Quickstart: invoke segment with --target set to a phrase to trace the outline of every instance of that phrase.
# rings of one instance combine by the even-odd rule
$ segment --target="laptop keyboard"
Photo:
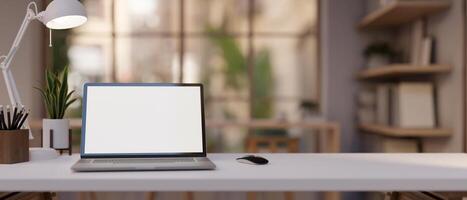
[[[94,159],[93,158],[92,163],[107,164],[113,163],[118,164],[134,164],[143,163],[141,164],[148,163],[178,163],[195,162],[195,158],[158,158],[156,159],[152,158],[146,159],[134,158],[128,159],[122,158],[118,158],[120,159]]]

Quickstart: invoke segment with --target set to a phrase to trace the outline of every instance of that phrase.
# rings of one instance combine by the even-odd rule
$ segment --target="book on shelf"
[[[421,52],[423,40],[423,24],[422,20],[419,20],[413,23],[411,31],[412,31],[411,36],[411,48],[410,61],[412,65],[420,65],[421,57]]]
[[[362,123],[368,123],[372,124],[376,122],[375,120],[376,116],[375,117],[376,110],[375,112],[376,106],[376,96],[375,92],[376,92],[374,87],[363,87],[359,92],[357,98],[358,105],[357,116],[359,122]]]
[[[380,84],[376,86],[376,96],[375,123],[379,125],[400,127],[401,128],[434,128],[436,120],[435,114],[434,93],[433,83],[428,82],[402,82],[395,84]],[[364,116],[370,114],[365,114],[365,112],[361,111],[360,115]]]
[[[376,123],[375,117],[376,119],[376,113],[374,108],[372,107],[359,107],[357,112],[358,118],[359,123],[368,124],[372,124]]]
[[[390,92],[392,85],[390,84],[380,84],[376,86],[376,120],[375,120],[377,124],[382,125],[390,125],[390,99],[391,90]]]
[[[376,103],[376,99],[375,88],[373,87],[363,87],[358,93],[358,102],[359,106],[364,107],[375,107]]]
[[[431,64],[432,58],[433,42],[433,38],[431,37],[425,37],[422,42],[420,56],[419,64],[423,66],[427,66]]]
[[[435,116],[434,93],[433,83],[427,82],[401,82],[393,87],[393,90],[391,94],[391,106],[392,104],[391,122],[392,126],[395,126],[403,128],[435,128]]]

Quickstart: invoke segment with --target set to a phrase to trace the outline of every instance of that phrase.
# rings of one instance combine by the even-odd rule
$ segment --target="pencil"
[[[19,122],[20,122],[23,115],[24,115],[24,110],[25,112],[24,106],[23,106],[19,113],[17,115],[15,120],[13,120],[13,129],[19,129],[18,124],[19,126]]]
[[[18,129],[20,129],[23,125],[25,121],[29,114],[30,110],[29,109],[23,117],[19,124]]]
[[[2,120],[4,130],[8,129],[7,128],[7,124],[5,118],[5,113],[6,115],[5,109],[6,108],[2,106],[1,113],[2,117],[1,115],[1,122]]]
[[[19,121],[20,123],[22,116],[23,118],[24,112],[24,108],[23,108],[19,111],[18,115],[17,115],[15,120],[13,120],[13,129],[19,129],[18,124],[19,126]]]
[[[0,105],[0,130],[4,130],[6,129],[4,125],[5,124],[4,119],[3,109],[3,105]]]
[[[7,106],[7,114],[6,112],[7,116],[7,123],[8,121],[7,125],[7,129],[10,129],[12,124],[11,125],[11,121],[10,108],[8,104]]]
[[[12,123],[12,129],[13,127],[13,126],[17,118],[18,110],[18,106],[16,105],[14,106],[12,106],[12,108],[14,111],[13,110]]]

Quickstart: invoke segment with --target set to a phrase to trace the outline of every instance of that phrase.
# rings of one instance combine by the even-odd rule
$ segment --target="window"
[[[303,120],[306,113],[317,112],[319,103],[318,0],[83,0],[89,19],[87,24],[67,34],[63,32],[56,33],[53,40],[66,37],[67,53],[71,67],[70,80],[77,90],[83,83],[89,81],[124,82],[202,82],[205,86],[207,119],[219,121],[247,121],[255,119],[284,119],[294,121]],[[238,151],[245,135],[249,131],[247,127],[229,127],[231,128],[209,129],[211,137],[227,141],[228,150]],[[53,63],[57,65],[58,55]]]

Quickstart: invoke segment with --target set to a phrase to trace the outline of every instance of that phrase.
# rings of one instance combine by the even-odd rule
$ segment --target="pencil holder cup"
[[[0,130],[0,164],[10,164],[29,161],[29,130],[25,129],[19,130]]]
[[[43,127],[42,146],[46,148],[63,149],[65,149],[69,147],[69,120],[67,119],[43,119]]]

